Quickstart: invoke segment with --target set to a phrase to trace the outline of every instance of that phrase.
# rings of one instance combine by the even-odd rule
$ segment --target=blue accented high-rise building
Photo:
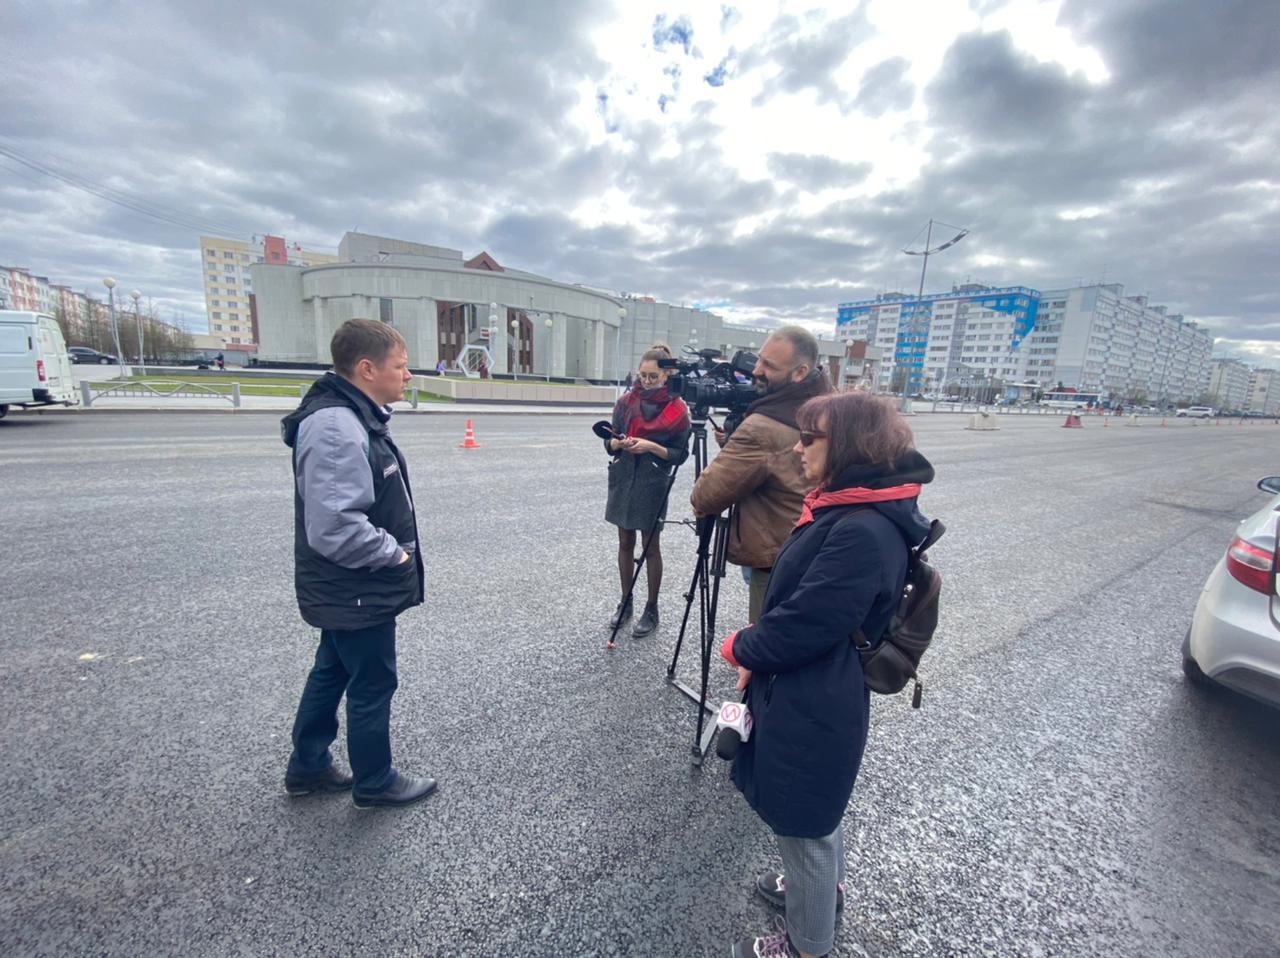
[[[843,303],[838,308],[836,337],[844,341],[864,340],[883,349],[893,360],[882,365],[879,389],[911,394],[942,390],[946,383],[958,381],[1012,384],[1022,380],[1026,368],[1023,344],[1036,325],[1041,293],[1026,287],[993,287],[968,283],[946,292],[917,297],[898,293],[883,294],[872,300]]]

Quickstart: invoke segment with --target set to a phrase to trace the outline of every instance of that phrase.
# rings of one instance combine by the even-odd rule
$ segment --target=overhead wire
[[[0,155],[37,172],[101,199],[161,222],[211,235],[239,239],[249,235],[249,231],[192,216],[183,211],[157,203],[145,201],[27,156],[4,143],[0,143]]]

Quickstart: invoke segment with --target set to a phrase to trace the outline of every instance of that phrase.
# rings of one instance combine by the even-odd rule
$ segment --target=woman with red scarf
[[[783,871],[767,871],[756,879],[756,892],[787,915],[777,934],[742,939],[733,946],[732,956],[821,956],[832,952],[837,909],[843,904],[844,853],[841,828],[866,743],[870,700],[853,634],[860,629],[872,644],[880,640],[900,601],[909,551],[925,538],[931,526],[916,507],[922,485],[934,479],[933,466],[914,449],[911,429],[888,399],[861,392],[823,395],[807,401],[796,413],[801,438],[796,446],[805,478],[817,486],[807,497],[797,525],[778,553],[758,621],[725,639],[721,655],[736,668],[755,724],[735,756],[731,777],[748,802],[776,835]]]
[[[651,634],[658,626],[658,599],[663,572],[659,538],[661,521],[665,516],[667,493],[671,471],[685,461],[692,420],[683,399],[670,397],[666,385],[668,371],[659,367],[658,360],[672,357],[666,344],[656,344],[643,354],[634,386],[619,399],[613,411],[612,427],[616,437],[605,441],[606,450],[613,458],[608,469],[608,495],[605,519],[619,528],[618,566],[622,597],[609,623],[612,629],[632,616],[632,600],[628,592],[635,566],[636,530],[641,531],[647,577],[647,603],[631,634],[637,638]]]

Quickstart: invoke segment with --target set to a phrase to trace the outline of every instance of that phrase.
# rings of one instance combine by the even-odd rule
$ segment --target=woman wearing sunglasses
[[[618,528],[618,566],[622,596],[609,624],[612,629],[633,616],[633,601],[628,591],[636,565],[636,531],[641,533],[647,580],[647,603],[631,634],[635,637],[645,637],[658,627],[658,599],[664,570],[660,546],[660,521],[665,515],[668,486],[671,470],[685,461],[692,422],[684,400],[669,395],[666,384],[668,371],[658,366],[658,360],[672,358],[670,348],[659,342],[643,354],[634,385],[616,403],[611,420],[615,437],[605,440],[606,450],[614,457],[608,468],[608,495],[605,519]]]
[[[784,870],[764,872],[756,881],[757,892],[787,915],[779,933],[737,941],[732,955],[823,956],[833,949],[836,913],[843,903],[844,854],[841,825],[863,754],[869,719],[869,695],[852,637],[859,628],[873,644],[881,637],[898,605],[904,583],[909,547],[920,544],[930,527],[916,506],[922,485],[934,479],[933,466],[914,449],[911,430],[889,400],[860,392],[815,397],[798,409],[800,440],[795,447],[806,479],[817,484],[775,562],[759,620],[727,638],[720,652],[737,670],[754,723],[750,737],[736,753],[731,778],[777,838]]]

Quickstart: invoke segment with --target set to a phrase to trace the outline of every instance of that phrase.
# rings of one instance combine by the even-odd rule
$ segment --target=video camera
[[[675,370],[666,382],[670,395],[681,397],[690,408],[693,420],[706,419],[712,407],[727,410],[724,425],[725,434],[731,434],[741,420],[748,406],[761,396],[752,382],[753,373],[758,357],[753,352],[738,350],[729,361],[723,361],[721,352],[714,348],[695,350],[686,345],[685,352],[698,358],[695,362],[675,358],[658,360],[659,367]],[[738,374],[748,377],[745,383],[738,381]]]

